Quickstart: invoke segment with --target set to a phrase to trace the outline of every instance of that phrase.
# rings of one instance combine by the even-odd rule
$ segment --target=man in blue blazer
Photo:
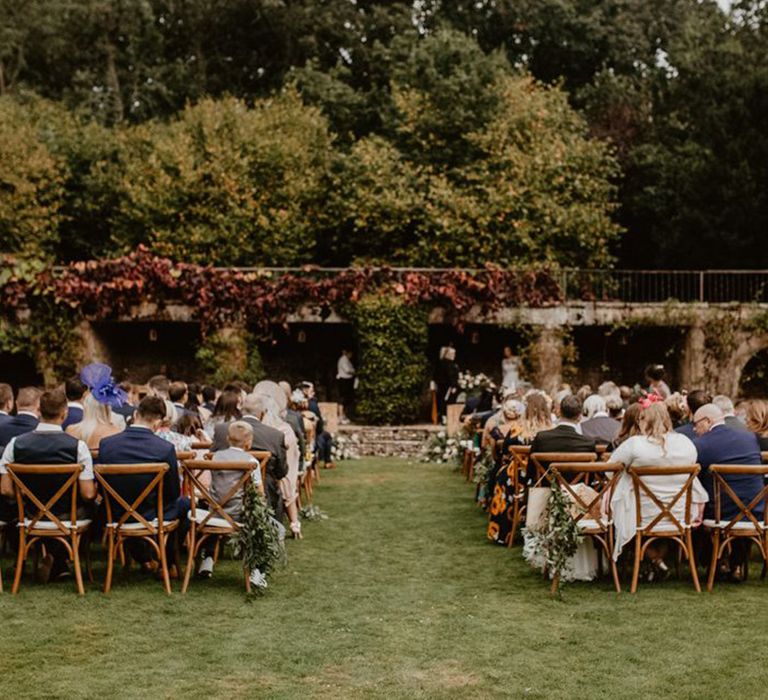
[[[16,402],[17,414],[6,418],[0,424],[0,449],[4,449],[11,439],[18,436],[35,430],[39,422],[39,405],[41,392],[33,387],[26,387],[19,390]]]
[[[84,397],[88,390],[87,386],[82,382],[79,376],[68,379],[65,383],[65,392],[68,403],[68,412],[62,428],[66,431],[66,428],[82,421],[84,413],[83,402]]]
[[[158,397],[148,396],[141,401],[136,411],[132,425],[122,432],[102,439],[99,444],[99,464],[119,464],[162,463],[168,464],[169,468],[165,475],[163,483],[164,516],[165,520],[182,519],[182,528],[185,524],[189,503],[188,499],[181,497],[178,466],[174,444],[154,435],[165,415],[165,402]],[[115,486],[123,498],[130,503],[139,495],[152,478],[147,475],[127,475],[116,481]],[[142,514],[149,520],[157,517],[157,502],[147,499]],[[113,517],[117,517],[123,512],[119,511]]]
[[[756,435],[749,432],[734,430],[725,425],[725,416],[719,407],[711,403],[699,408],[694,415],[693,424],[698,437],[694,440],[701,469],[699,479],[711,497],[705,507],[705,519],[715,519],[714,481],[709,469],[712,464],[757,465],[762,464],[760,449]],[[763,478],[760,474],[726,475],[725,480],[744,505],[749,505],[762,489],[764,484]],[[738,540],[733,543],[730,560],[732,576],[737,580],[741,580],[741,570],[744,564],[748,550],[743,541]],[[720,516],[721,521],[728,521],[738,514],[739,508],[726,491],[722,488]],[[752,508],[752,512],[759,520],[763,518],[764,504],[762,500]],[[741,522],[749,522],[743,518]]]
[[[12,418],[10,414],[14,406],[14,397],[12,387],[6,383],[0,383],[0,426],[1,426]]]

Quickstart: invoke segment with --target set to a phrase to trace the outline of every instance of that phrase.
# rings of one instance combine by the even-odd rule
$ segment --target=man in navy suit
[[[88,389],[86,385],[81,380],[79,376],[68,379],[65,383],[65,392],[68,403],[68,410],[66,418],[62,427],[66,431],[67,427],[81,422],[83,418],[84,412],[82,401]]]
[[[11,418],[10,414],[14,406],[14,399],[12,387],[8,384],[4,383],[0,383],[0,427]]]
[[[165,416],[165,403],[161,398],[148,396],[143,399],[136,410],[133,422],[125,431],[102,439],[99,444],[99,463],[113,465],[117,464],[164,463],[170,467],[163,480],[164,516],[166,520],[174,519],[185,516],[189,505],[188,499],[180,497],[180,486],[178,464],[174,445],[154,434]],[[141,492],[151,478],[145,475],[127,477],[121,480],[120,489],[121,495],[131,503]],[[149,519],[157,518],[157,504],[150,501],[145,501],[146,508],[142,515]]]
[[[761,465],[761,455],[757,437],[753,433],[732,429],[725,425],[725,416],[719,407],[711,403],[699,408],[694,415],[693,424],[698,437],[694,441],[698,455],[698,461],[702,470],[698,477],[710,496],[705,508],[705,519],[715,518],[714,505],[714,481],[709,469],[711,464]],[[757,474],[725,475],[725,480],[746,507],[763,487],[763,477]],[[730,562],[733,577],[740,581],[739,569],[743,566],[748,550],[744,542],[738,540],[733,543]],[[721,520],[728,521],[738,514],[739,509],[725,490],[721,490]],[[752,512],[759,520],[763,517],[764,503],[754,505]]]
[[[3,449],[15,437],[35,430],[39,421],[39,407],[41,392],[33,387],[25,387],[19,390],[16,402],[17,414],[6,418],[0,423],[0,449]]]
[[[185,415],[196,415],[196,413],[186,408],[185,405],[188,400],[188,387],[185,382],[175,381],[170,384],[168,392],[169,399],[173,404],[176,411],[176,418],[177,422]]]

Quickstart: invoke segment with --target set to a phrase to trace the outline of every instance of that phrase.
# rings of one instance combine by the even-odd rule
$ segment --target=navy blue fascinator
[[[107,405],[113,408],[117,408],[123,405],[127,401],[128,397],[125,391],[115,384],[112,374],[111,368],[107,365],[100,363],[92,363],[83,368],[80,374],[80,378],[83,383],[89,387],[92,395],[99,403]]]

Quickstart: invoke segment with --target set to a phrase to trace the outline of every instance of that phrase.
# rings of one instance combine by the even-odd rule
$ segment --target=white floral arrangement
[[[429,441],[423,450],[419,461],[441,464],[453,463],[460,464],[468,441],[453,437],[448,437],[446,431],[441,430]]]
[[[468,370],[464,372],[460,372],[458,382],[459,388],[465,392],[470,393],[478,393],[490,386],[493,383],[490,377],[483,373],[474,374]]]
[[[335,462],[360,459],[360,448],[361,440],[358,433],[349,433],[342,435],[336,435],[333,439],[331,454],[332,460]]]

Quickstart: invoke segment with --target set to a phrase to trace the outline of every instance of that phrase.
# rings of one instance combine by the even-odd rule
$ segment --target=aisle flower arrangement
[[[460,466],[464,451],[467,446],[471,447],[471,441],[467,441],[454,437],[449,437],[445,430],[440,430],[426,445],[421,454],[420,461],[441,464],[453,463]]]
[[[361,440],[358,433],[345,433],[347,434],[334,436],[332,445],[331,454],[332,460],[335,462],[360,459],[360,446]]]
[[[492,379],[483,373],[474,374],[470,371],[460,372],[458,383],[459,387],[467,396],[476,395],[480,393],[493,384]]]

